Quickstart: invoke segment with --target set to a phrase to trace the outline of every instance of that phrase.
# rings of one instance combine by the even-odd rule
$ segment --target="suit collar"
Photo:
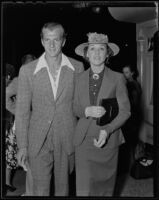
[[[45,51],[40,57],[38,60],[34,73],[34,75],[43,68],[47,68],[48,70],[48,65],[45,58]],[[67,56],[65,56],[62,52],[62,56],[61,67],[65,66],[73,70],[74,71],[75,70],[73,66],[69,60]]]

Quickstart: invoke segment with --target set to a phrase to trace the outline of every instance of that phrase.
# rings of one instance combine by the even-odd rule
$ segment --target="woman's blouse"
[[[97,104],[97,100],[99,92],[102,82],[104,74],[104,69],[98,74],[93,73],[92,69],[90,69],[89,78],[89,91],[90,103],[91,105],[95,105]]]

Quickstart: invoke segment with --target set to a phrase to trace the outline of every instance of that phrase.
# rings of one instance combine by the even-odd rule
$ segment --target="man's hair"
[[[42,28],[41,31],[40,36],[42,40],[43,38],[43,30],[46,29],[52,30],[58,27],[60,27],[63,31],[63,38],[66,38],[66,35],[64,27],[59,23],[57,22],[47,22],[49,23],[45,23]]]

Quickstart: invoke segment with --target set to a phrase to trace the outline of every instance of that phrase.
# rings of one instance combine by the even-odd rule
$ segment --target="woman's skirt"
[[[113,149],[109,148],[107,148],[106,144],[103,148],[99,148],[95,147],[93,143],[93,139],[90,137],[86,138],[82,144],[76,148],[75,152],[76,166],[76,192],[77,196],[112,196],[113,194],[116,178],[117,165],[118,157],[118,147]]]
[[[15,123],[8,129],[6,129],[6,137],[5,141],[6,149],[6,167],[12,169],[18,168],[17,167],[17,160],[16,156],[17,152],[17,145],[16,141],[15,128]]]

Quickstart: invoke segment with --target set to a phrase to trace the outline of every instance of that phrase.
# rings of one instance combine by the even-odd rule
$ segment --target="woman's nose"
[[[96,50],[95,53],[95,55],[99,55],[100,54],[100,50]]]

